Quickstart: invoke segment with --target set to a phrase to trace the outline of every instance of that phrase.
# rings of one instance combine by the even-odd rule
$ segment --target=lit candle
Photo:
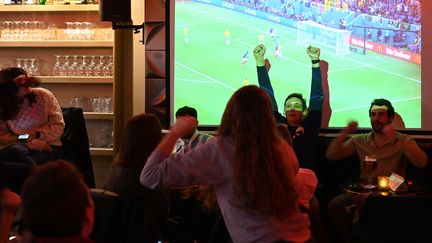
[[[385,176],[378,176],[378,189],[380,190],[384,190],[382,191],[388,190],[389,186],[389,177]]]

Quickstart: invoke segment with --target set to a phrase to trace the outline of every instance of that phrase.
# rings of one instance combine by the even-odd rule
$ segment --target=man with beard
[[[362,163],[366,155],[375,155],[377,159],[377,164],[375,176],[390,176],[393,171],[402,176],[406,176],[406,167],[408,162],[412,164],[416,167],[423,167],[427,166],[427,156],[423,150],[419,148],[414,139],[407,135],[395,131],[391,124],[394,118],[395,112],[391,102],[385,99],[374,99],[369,109],[369,114],[371,125],[373,130],[366,134],[356,134],[346,141],[345,140],[347,136],[355,131],[357,123],[353,121],[349,123],[347,128],[342,131],[339,136],[332,141],[327,150],[326,155],[327,159],[332,160],[339,160],[347,157],[357,152],[360,163]],[[346,194],[341,194],[330,201],[329,206],[329,214],[335,226],[335,229],[343,242],[350,242],[351,225],[353,220],[353,216],[360,201],[358,199]],[[360,164],[360,177],[364,179],[365,175],[364,166]]]

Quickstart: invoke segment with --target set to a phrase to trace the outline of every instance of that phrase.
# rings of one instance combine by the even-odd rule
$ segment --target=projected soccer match
[[[223,111],[228,100],[235,90],[245,85],[251,84],[258,85],[256,65],[252,50],[261,42],[267,47],[266,56],[272,65],[269,73],[279,110],[283,114],[283,101],[292,92],[302,93],[309,103],[311,76],[311,63],[305,49],[310,45],[321,48],[321,60],[328,62],[328,86],[330,95],[331,117],[329,127],[345,127],[350,120],[357,120],[360,127],[370,127],[368,112],[371,101],[375,98],[386,98],[392,102],[396,111],[403,119],[406,128],[421,128],[421,38],[420,5],[419,0],[388,0],[382,1],[360,0],[175,0],[174,21],[173,106],[173,112],[185,105],[197,108],[200,125],[219,125]]]

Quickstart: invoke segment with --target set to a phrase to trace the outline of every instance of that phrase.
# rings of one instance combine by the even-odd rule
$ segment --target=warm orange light
[[[378,189],[384,191],[389,189],[389,177],[385,176],[378,176]]]

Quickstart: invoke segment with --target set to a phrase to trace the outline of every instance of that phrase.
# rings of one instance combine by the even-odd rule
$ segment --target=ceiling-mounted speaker
[[[132,21],[131,16],[131,0],[122,1],[118,0],[100,0],[99,3],[99,12],[101,21],[108,21],[127,22]]]

